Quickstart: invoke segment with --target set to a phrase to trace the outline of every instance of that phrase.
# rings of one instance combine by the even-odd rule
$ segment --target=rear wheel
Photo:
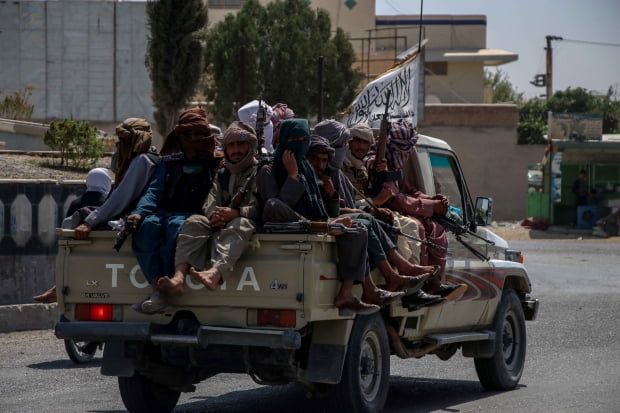
[[[137,372],[132,377],[118,377],[119,390],[124,404],[127,409],[130,413],[168,413],[172,411],[176,405],[180,396],[180,392],[171,389],[165,385],[154,382],[146,377]]]
[[[489,358],[474,358],[476,370],[480,381],[485,388],[493,390],[510,390],[516,387],[521,377],[524,366],[526,350],[526,335],[525,320],[521,303],[515,291],[511,289],[506,289],[503,294],[501,302],[496,314],[493,326],[495,337],[493,356]]]
[[[368,316],[357,316],[350,339],[342,376],[340,383],[334,387],[329,399],[330,410],[341,412],[375,413],[383,411],[388,392],[390,368],[389,363],[389,345],[384,323],[379,313]]]
[[[96,343],[88,341],[79,341],[71,339],[65,339],[64,342],[66,351],[69,357],[73,362],[77,364],[86,363],[92,361],[97,350],[101,343]]]

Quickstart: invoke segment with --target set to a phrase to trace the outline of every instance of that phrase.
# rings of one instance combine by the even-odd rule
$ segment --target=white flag
[[[356,123],[363,122],[374,128],[379,128],[380,122],[386,110],[386,91],[391,89],[388,111],[390,121],[403,118],[415,125],[417,125],[420,59],[416,58],[420,55],[416,54],[402,63],[387,71],[371,82],[358,94],[340,122],[349,127]]]

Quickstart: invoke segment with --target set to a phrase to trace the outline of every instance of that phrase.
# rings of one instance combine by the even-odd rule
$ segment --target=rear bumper
[[[297,349],[301,347],[301,334],[291,329],[284,330],[254,329],[248,329],[208,326],[200,326],[196,335],[173,334],[156,331],[153,325],[149,323],[90,322],[76,321],[72,322],[62,321],[55,325],[55,336],[60,339],[74,339],[87,341],[104,342],[112,340],[123,341],[150,341],[156,344],[167,344],[185,346],[197,346],[205,348],[210,344],[266,347],[276,349]]]

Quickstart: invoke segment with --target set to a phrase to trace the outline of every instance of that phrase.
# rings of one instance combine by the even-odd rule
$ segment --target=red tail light
[[[296,323],[296,314],[295,310],[278,310],[259,309],[257,312],[257,326],[263,326],[270,325],[280,327],[294,327]]]
[[[75,313],[75,319],[78,321],[113,321],[113,306],[110,304],[76,304]]]

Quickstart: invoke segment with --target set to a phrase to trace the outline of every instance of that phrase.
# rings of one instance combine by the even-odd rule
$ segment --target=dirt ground
[[[567,241],[583,241],[603,243],[620,243],[620,236],[604,238],[591,235],[591,231],[583,230],[578,230],[562,227],[552,227],[546,231],[536,230],[532,230],[521,226],[517,223],[512,224],[502,224],[495,226],[489,226],[488,229],[508,241],[519,241],[537,239],[549,239]]]

